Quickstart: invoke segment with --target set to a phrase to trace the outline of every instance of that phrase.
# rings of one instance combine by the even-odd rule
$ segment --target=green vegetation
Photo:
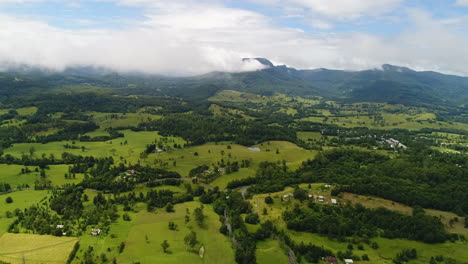
[[[0,74],[0,261],[11,263],[274,263],[288,263],[290,258],[301,264],[323,263],[322,258],[335,257],[341,264],[346,257],[365,263],[465,263],[467,259],[468,171],[468,109],[455,94],[466,94],[460,85],[466,81],[452,76],[431,76],[440,83],[437,87],[420,79],[428,75],[386,65],[383,71],[357,72],[321,71],[297,71],[283,66],[252,72],[210,76],[183,79],[145,76],[60,76]]]

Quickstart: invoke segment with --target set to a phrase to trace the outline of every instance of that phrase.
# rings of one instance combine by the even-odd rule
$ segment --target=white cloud
[[[456,3],[457,5],[464,6],[468,6],[468,0],[457,0]]]
[[[359,18],[363,16],[375,16],[387,13],[398,7],[405,0],[249,0],[261,4],[284,6],[295,6],[304,8],[312,12],[312,15],[318,15],[330,18],[336,20],[344,19],[346,20]]]
[[[299,30],[279,27],[271,22],[269,17],[251,11],[224,7],[216,3],[192,4],[187,1],[171,2],[161,9],[163,1],[129,0],[121,0],[121,4],[149,4],[145,21],[120,30],[98,29],[65,30],[53,27],[43,22],[20,19],[12,16],[0,16],[0,61],[41,66],[59,70],[72,65],[91,65],[110,68],[119,71],[140,71],[149,73],[178,74],[190,75],[206,73],[212,71],[239,71],[260,69],[261,65],[255,62],[246,65],[240,60],[245,57],[263,57],[298,68],[317,68],[321,67],[354,70],[374,68],[386,63],[408,66],[416,69],[435,70],[468,75],[467,61],[468,51],[465,47],[468,42],[467,37],[453,30],[449,23],[441,23],[425,12],[418,10],[411,10],[407,15],[412,18],[412,26],[400,34],[391,38],[361,33],[340,33],[316,35]]]
[[[298,4],[311,9],[314,12],[329,17],[341,19],[353,19],[365,16],[373,16],[382,14],[390,11],[399,6],[403,0],[378,0],[380,1],[372,0],[289,0],[290,2]]]

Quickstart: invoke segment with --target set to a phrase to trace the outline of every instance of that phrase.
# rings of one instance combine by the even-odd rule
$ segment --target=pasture
[[[28,263],[34,264],[49,263],[65,263],[70,253],[78,239],[74,237],[59,237],[42,235],[22,234],[13,234],[7,233],[0,237],[0,260],[13,264]]]
[[[234,263],[234,252],[228,238],[219,233],[219,229],[221,225],[219,218],[212,210],[210,206],[205,205],[204,214],[206,215],[204,226],[200,228],[195,222],[192,215],[195,208],[200,206],[201,204],[197,202],[189,202],[175,205],[175,213],[168,213],[160,209],[155,213],[150,213],[142,211],[134,215],[134,220],[126,238],[126,246],[124,252],[116,259],[121,263],[132,263],[132,262],[169,264],[174,263]],[[184,237],[192,230],[196,232],[200,244],[195,247],[197,251],[202,244],[205,248],[205,253],[202,259],[197,253],[187,251],[184,242]],[[168,253],[163,253],[161,246],[162,240],[167,240],[170,245]],[[168,221],[174,222],[178,227],[176,231],[172,231],[168,229]],[[191,219],[188,224],[183,223],[187,208],[189,210]]]
[[[410,262],[416,264],[424,264],[429,263],[430,257],[438,255],[449,256],[458,261],[463,261],[468,259],[468,243],[459,241],[454,243],[448,242],[437,244],[429,244],[401,239],[390,239],[378,237],[370,240],[377,242],[380,248],[376,249],[372,249],[369,245],[364,244],[364,250],[358,250],[356,245],[354,245],[354,254],[361,256],[365,254],[369,256],[371,263],[382,264],[391,264],[393,259],[401,250],[409,248],[415,248],[419,256],[417,260]],[[293,189],[288,186],[284,191],[268,194],[255,195],[250,201],[254,208],[259,212],[263,212],[263,208],[267,208],[267,215],[259,214],[261,221],[272,220],[278,228],[286,230],[293,240],[299,243],[310,243],[321,246],[334,252],[340,251],[346,252],[348,244],[316,234],[312,233],[292,231],[287,229],[285,223],[282,218],[282,213],[286,210],[294,208],[298,201],[290,197],[286,198],[282,196],[292,194]],[[352,194],[346,194],[342,199],[338,198],[338,203],[355,202],[360,202],[365,206],[374,207],[383,206],[393,210],[410,213],[411,208],[397,203],[394,204],[390,201],[378,198],[373,198],[369,200],[368,197],[358,196],[359,199]],[[313,184],[310,190],[306,184],[301,184],[300,187],[316,195],[321,195],[325,197],[326,204],[328,203],[331,196],[329,190],[323,188],[324,184]],[[455,215],[450,213],[433,210],[426,210],[427,213],[438,217],[441,216],[444,221]],[[458,223],[452,227],[447,226],[448,232],[454,232],[461,231]],[[273,197],[274,203],[269,205],[264,202],[264,198],[269,194]],[[355,198],[350,202],[350,196]]]
[[[62,153],[67,152],[75,155],[92,156],[99,158],[112,156],[117,161],[120,159],[124,159],[131,163],[136,163],[140,157],[140,153],[144,151],[147,145],[162,139],[162,137],[156,132],[150,132],[144,131],[140,132],[136,132],[128,130],[123,130],[125,137],[107,141],[99,142],[60,141],[43,144],[39,143],[21,143],[15,144],[11,147],[5,150],[5,154],[9,154],[19,158],[24,154],[29,154],[30,149],[34,148],[37,158],[43,154],[47,156],[53,155],[59,159]],[[169,137],[168,140],[180,144],[186,143],[181,138]],[[64,148],[66,144],[79,147],[76,149]],[[84,146],[84,150],[80,148]]]
[[[223,159],[225,163],[244,160],[250,160],[252,165],[248,168],[241,168],[238,172],[222,176],[215,180],[211,185],[223,188],[231,181],[244,178],[255,175],[256,167],[261,161],[269,161],[273,162],[286,160],[288,167],[293,170],[299,168],[303,161],[314,158],[316,154],[316,151],[305,150],[292,143],[283,141],[269,141],[252,147],[261,149],[257,151],[251,150],[247,147],[235,144],[207,144],[199,146],[188,147],[183,149],[178,149],[158,154],[151,154],[146,161],[150,165],[158,166],[161,162],[168,164],[167,169],[179,172],[183,176],[188,176],[190,170],[200,165],[216,166]]]
[[[29,189],[31,190],[26,190],[18,191],[0,195],[0,235],[7,231],[9,225],[13,222],[15,218],[7,218],[6,212],[14,212],[15,209],[24,209],[36,204],[45,199],[48,195],[49,191],[42,190],[40,191],[33,190]],[[14,201],[11,203],[6,203],[6,198],[11,197]]]
[[[288,263],[288,258],[285,252],[280,246],[278,241],[271,239],[267,240],[258,242],[257,245],[256,255],[258,264],[265,264],[284,263]]]

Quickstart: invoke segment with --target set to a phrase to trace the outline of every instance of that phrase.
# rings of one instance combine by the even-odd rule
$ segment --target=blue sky
[[[267,57],[277,63],[299,68],[314,68],[323,67],[353,70],[378,67],[384,63],[393,63],[421,70],[435,70],[468,76],[467,58],[468,20],[468,0],[239,0],[170,0],[75,0],[69,1],[47,0],[0,0],[0,38],[6,40],[0,47],[0,61],[15,64],[28,64],[60,70],[68,66],[89,65],[111,68],[115,70],[188,75],[199,74],[215,70],[238,71],[257,69],[261,65],[245,65],[240,62],[243,56],[256,56]]]

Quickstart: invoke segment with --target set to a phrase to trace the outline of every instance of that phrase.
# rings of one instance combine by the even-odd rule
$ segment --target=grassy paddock
[[[0,260],[2,260],[13,264],[26,263],[38,264],[43,263],[65,263],[73,247],[78,240],[77,238],[71,237],[63,237],[47,236],[27,234],[12,234],[6,233],[0,239]]]
[[[234,252],[228,238],[224,236],[218,231],[221,225],[216,214],[212,210],[209,206],[205,206],[204,214],[206,215],[205,223],[203,228],[198,227],[194,221],[192,214],[195,208],[200,206],[201,204],[197,202],[189,202],[175,205],[175,213],[168,213],[159,209],[157,213],[150,213],[143,211],[137,214],[127,237],[127,245],[123,254],[118,257],[119,263],[130,263],[138,261],[144,263],[234,263]],[[196,231],[200,244],[197,248],[202,244],[205,248],[205,254],[203,260],[198,254],[187,251],[184,244],[184,238],[191,230]],[[162,240],[167,240],[170,245],[169,253],[163,253],[161,246]],[[178,231],[172,231],[168,229],[168,221],[172,221],[178,225]],[[191,220],[187,225],[183,222],[187,207],[189,209]]]

